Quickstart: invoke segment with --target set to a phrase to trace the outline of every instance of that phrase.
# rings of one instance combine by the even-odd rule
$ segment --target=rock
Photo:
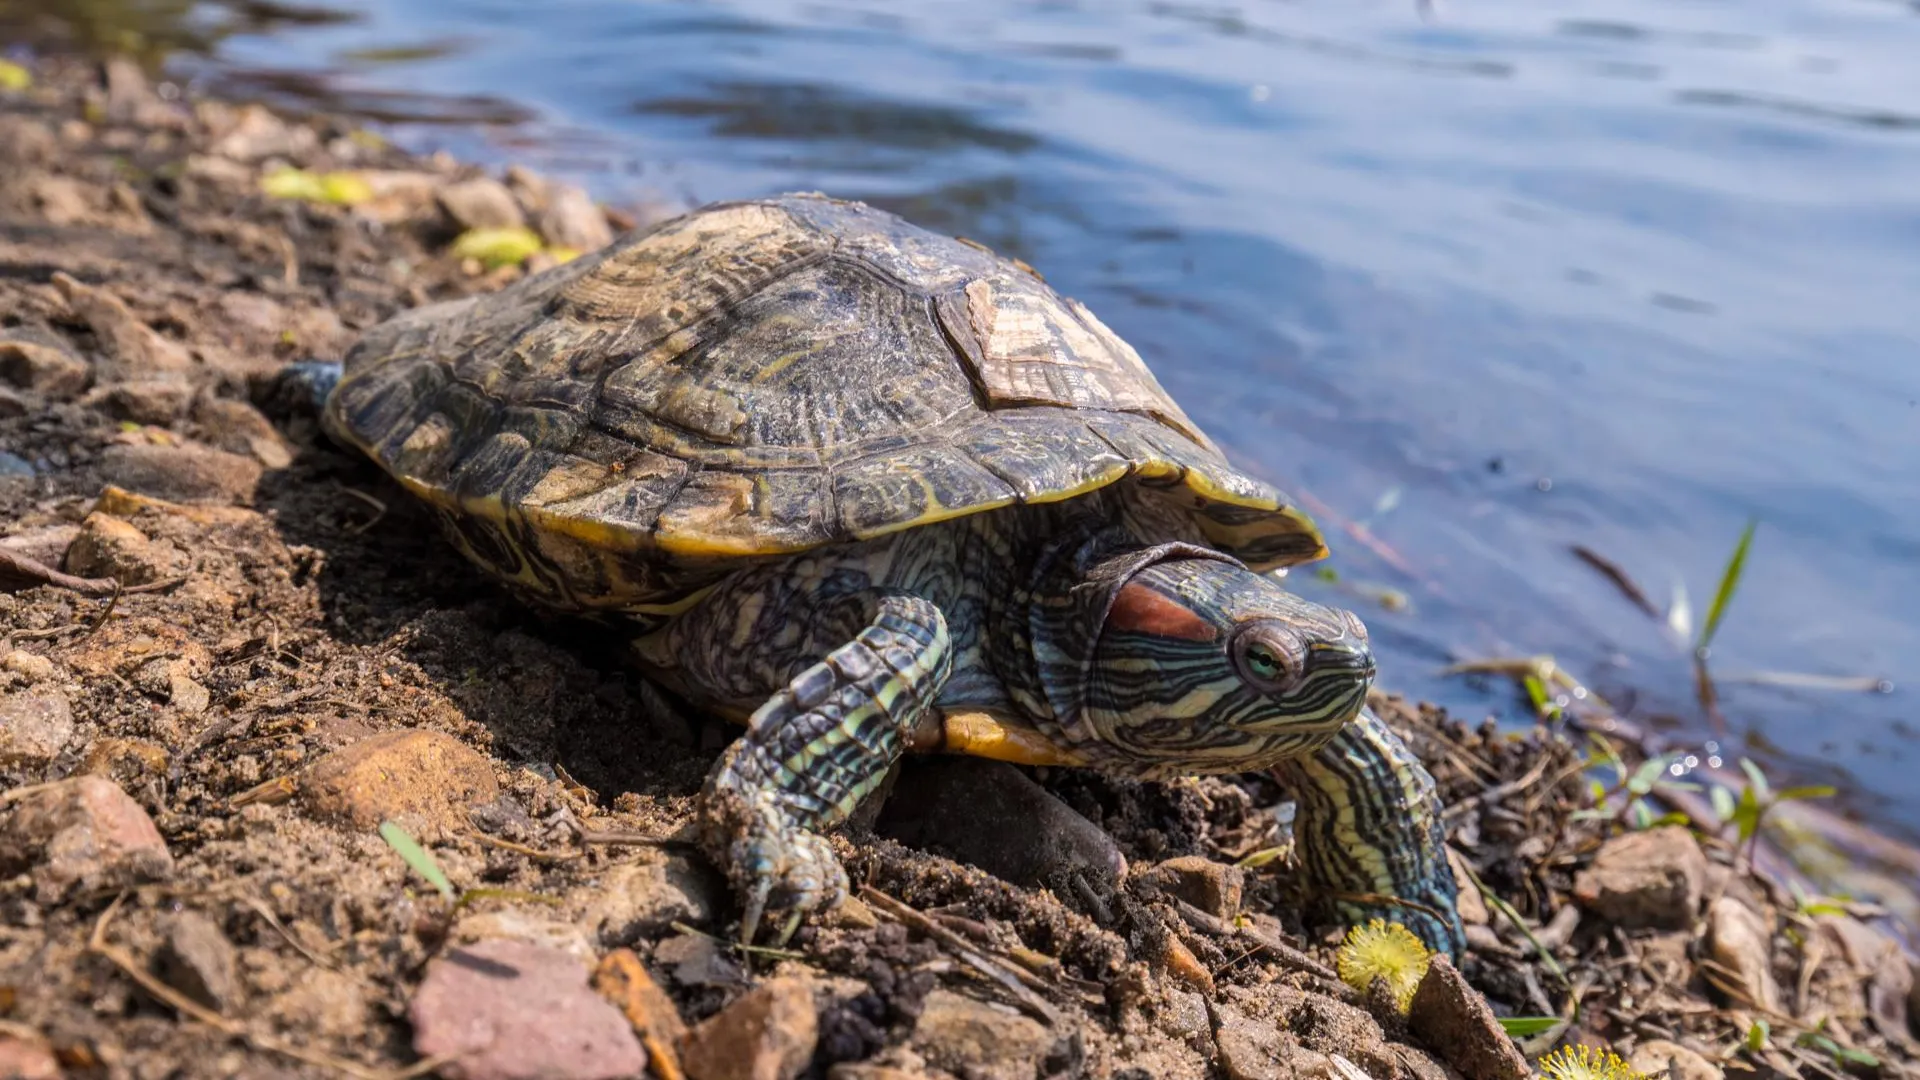
[[[11,552],[48,566],[59,566],[63,564],[65,551],[78,534],[79,526],[64,524],[27,529],[0,540],[0,546]]]
[[[537,230],[551,246],[566,248],[582,253],[593,251],[612,242],[613,233],[600,209],[583,189],[570,185],[562,185],[553,189],[545,208],[539,212],[536,222]]]
[[[596,953],[581,928],[571,922],[545,919],[513,909],[466,914],[456,922],[447,934],[447,941],[453,945],[469,945],[488,940],[516,940],[563,952],[588,965],[595,961]]]
[[[319,140],[315,132],[308,127],[289,125],[268,110],[258,105],[247,105],[220,118],[224,123],[214,125],[228,128],[213,144],[212,151],[219,156],[238,161],[256,161],[269,157],[301,158],[317,148]]]
[[[15,391],[4,387],[0,387],[0,419],[10,419],[25,415],[31,410],[27,400]]]
[[[193,417],[202,439],[217,448],[236,454],[249,454],[269,469],[283,469],[292,463],[292,454],[282,436],[262,413],[248,402],[202,395],[194,404]]]
[[[666,1047],[678,1047],[689,1031],[674,1002],[630,949],[614,949],[602,959],[595,971],[593,982],[596,991],[618,1007],[645,1044],[650,1037]]]
[[[372,736],[324,756],[302,775],[299,787],[306,810],[315,817],[370,831],[384,820],[413,815],[432,828],[444,830],[464,826],[469,807],[493,800],[500,792],[489,760],[450,735],[432,730],[402,730]]]
[[[77,771],[83,775],[102,776],[124,787],[130,787],[166,774],[169,764],[169,755],[164,747],[146,740],[109,737],[95,740],[87,749]]]
[[[7,1080],[58,1080],[63,1075],[56,1056],[50,1046],[42,1039],[9,1032],[0,1035],[0,1078]]]
[[[818,1039],[818,1021],[810,985],[798,978],[782,977],[768,980],[691,1030],[681,1046],[682,1064],[690,1080],[794,1080],[810,1062]]]
[[[929,1080],[926,1073],[901,1069],[869,1062],[840,1062],[832,1066],[827,1073],[828,1080]]]
[[[439,205],[463,230],[525,227],[526,221],[522,211],[504,184],[487,177],[477,177],[443,185],[434,193]]]
[[[1490,922],[1490,915],[1484,899],[1475,885],[1461,855],[1449,845],[1446,850],[1450,868],[1458,885],[1458,898],[1456,902],[1456,911],[1465,926],[1487,926]]]
[[[37,475],[38,471],[31,462],[8,451],[0,450],[0,479],[23,478],[31,478]]]
[[[149,379],[167,375],[183,375],[193,367],[193,361],[184,347],[163,337],[139,319],[118,296],[104,288],[83,284],[64,272],[56,271],[51,278],[73,314],[92,328],[106,363],[98,374],[101,382]]]
[[[1230,1005],[1217,1006],[1218,1023],[1214,1036],[1219,1063],[1228,1080],[1290,1080],[1295,1075],[1292,1060],[1297,1044],[1271,1021],[1255,1021]]]
[[[89,776],[59,782],[21,799],[0,827],[0,873],[32,872],[36,898],[42,903],[56,903],[75,887],[89,891],[121,888],[170,876],[173,862],[163,840],[145,811],[110,780]]]
[[[912,1035],[912,1044],[932,1065],[960,1075],[991,1080],[1030,1080],[1053,1045],[1053,1036],[1037,1022],[1020,1014],[937,988],[928,995]]]
[[[197,445],[172,446],[141,444],[109,446],[101,455],[101,471],[108,482],[134,492],[183,503],[207,502],[234,503],[250,497],[262,474],[261,465],[252,459]]]
[[[1480,1080],[1526,1080],[1531,1075],[1526,1060],[1500,1026],[1487,1000],[1468,985],[1445,954],[1435,955],[1413,998],[1408,1015],[1409,1029],[1461,1074]]]
[[[75,727],[68,698],[60,689],[50,687],[0,695],[0,764],[40,767],[52,761],[73,737]]]
[[[175,422],[185,411],[194,390],[190,385],[177,379],[137,379],[98,386],[81,401],[83,405],[100,409],[115,419],[133,423],[165,426]]]
[[[699,864],[685,857],[656,850],[643,852],[638,860],[610,867],[603,875],[600,889],[588,903],[580,922],[592,928],[604,946],[628,945],[643,937],[652,936],[676,921],[696,925],[712,919],[719,883]]]
[[[58,673],[58,666],[49,658],[22,650],[15,650],[6,654],[0,661],[0,669],[20,676],[30,684],[54,678]]]
[[[1601,917],[1625,928],[1685,929],[1699,912],[1707,870],[1706,859],[1690,831],[1680,826],[1667,826],[1646,831],[1628,833],[1604,843],[1591,865],[1575,878],[1574,899]]]
[[[1771,970],[1771,925],[1762,916],[1732,897],[1722,895],[1708,909],[1708,950],[1714,961],[1722,967],[1736,994],[1746,999],[1742,1003],[1776,1013],[1781,1011],[1779,990]]]
[[[1639,1043],[1628,1060],[1629,1067],[1638,1074],[1661,1080],[1723,1080],[1724,1072],[1696,1052],[1671,1041],[1654,1039]]]
[[[425,220],[436,214],[435,191],[442,179],[432,173],[394,170],[362,170],[359,174],[373,197],[354,206],[355,213],[386,224]]]
[[[184,554],[168,545],[156,544],[128,521],[95,511],[84,520],[79,534],[67,550],[65,564],[66,572],[83,577],[115,579],[125,586],[140,585],[176,576],[191,565]]]
[[[1824,914],[1815,917],[1819,935],[1833,942],[1846,961],[1846,976],[1836,981],[1847,988],[1847,997],[1854,997],[1854,988],[1864,986],[1864,1004],[1876,1028],[1887,1038],[1896,1040],[1903,1036],[1910,1022],[1908,1000],[1912,990],[1913,974],[1902,946],[1891,936],[1850,915]],[[1846,1012],[1851,1012],[1854,1001],[1835,1002]],[[1815,982],[1827,982],[1816,977]]]
[[[561,951],[519,941],[496,940],[451,950],[428,963],[426,977],[408,1005],[414,1049],[421,1057],[451,1056],[462,1080],[610,1080],[637,1075],[646,1068],[646,1057],[623,1015],[588,986],[588,970],[578,959]]]
[[[909,845],[944,854],[1016,884],[1049,886],[1065,894],[1069,878],[1080,874],[1097,895],[1112,893],[1126,872],[1126,862],[1112,838],[1011,765],[981,758],[949,757],[903,763],[902,775],[876,821],[875,830]]]
[[[83,392],[91,378],[92,370],[88,363],[48,336],[44,338],[19,330],[0,331],[0,378],[15,386],[58,400],[70,399]]]
[[[668,969],[677,984],[691,988],[739,986],[746,982],[741,966],[725,951],[724,945],[705,935],[681,933],[662,941],[654,948],[653,957],[656,963]]]
[[[1211,861],[1200,856],[1181,856],[1156,864],[1141,875],[1143,881],[1208,913],[1223,919],[1232,919],[1240,911],[1245,872],[1240,868]]]
[[[214,1011],[224,1013],[239,999],[239,985],[235,969],[236,960],[234,948],[217,925],[204,915],[188,910],[169,916],[162,924],[163,944],[156,958],[157,974],[173,988]]]

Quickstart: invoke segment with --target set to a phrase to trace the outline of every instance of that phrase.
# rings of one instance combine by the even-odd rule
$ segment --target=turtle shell
[[[1163,493],[1211,542],[1260,570],[1323,555],[1316,529],[1273,488],[1232,468],[1159,385],[1136,352],[1079,303],[1054,292],[1027,266],[860,204],[804,195],[710,205],[496,292],[416,309],[372,329],[352,349],[324,417],[333,436],[364,451],[434,508],[467,554],[542,598],[565,607],[663,611],[744,560],[876,536],[1015,504],[1064,500],[1128,479]]]

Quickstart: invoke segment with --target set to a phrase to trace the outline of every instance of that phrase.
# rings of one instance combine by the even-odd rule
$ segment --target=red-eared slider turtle
[[[1359,619],[1288,594],[1265,572],[1325,554],[1316,528],[1275,489],[1236,470],[1162,389],[1130,345],[1023,265],[854,202],[791,196],[709,206],[486,296],[424,307],[371,329],[350,352],[323,409],[328,432],[364,452],[431,507],[464,554],[518,591],[555,608],[631,619],[639,664],[690,704],[746,723],[746,733],[719,759],[701,796],[701,836],[744,900],[743,937],[776,911],[785,926],[842,900],[848,880],[821,834],[841,823],[906,750],[948,750],[1022,762],[1082,765],[1148,779],[1282,767],[1298,783],[1300,848],[1309,880],[1345,920],[1387,916],[1451,951],[1462,941],[1431,778],[1363,702],[1376,667]]]

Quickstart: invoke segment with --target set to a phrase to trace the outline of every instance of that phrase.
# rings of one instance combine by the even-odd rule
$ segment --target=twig
[[[1585,546],[1577,544],[1570,549],[1574,555],[1609,579],[1629,601],[1649,616],[1657,620],[1662,618],[1661,613],[1635,581],[1617,564]]]
[[[565,852],[547,851],[509,841],[474,830],[467,830],[467,835],[483,845],[518,854],[534,859],[551,862],[564,862],[577,860],[586,857],[587,852]]]
[[[941,926],[904,903],[870,886],[861,886],[860,896],[870,905],[941,943],[954,952],[961,960],[1010,994],[1021,1008],[1051,1026],[1057,1026],[1062,1018],[1059,1011],[1029,988],[1029,983],[1046,984],[1023,969],[998,963],[976,951],[965,939]]]
[[[1543,754],[1532,769],[1518,779],[1493,786],[1446,807],[1443,812],[1443,819],[1450,821],[1468,813],[1483,803],[1500,801],[1511,795],[1525,791],[1540,780],[1550,762],[1550,758]]]
[[[1176,897],[1170,897],[1179,915],[1194,929],[1217,936],[1241,938],[1279,961],[1320,978],[1336,983],[1340,982],[1337,974],[1305,953],[1250,926],[1236,926]]]

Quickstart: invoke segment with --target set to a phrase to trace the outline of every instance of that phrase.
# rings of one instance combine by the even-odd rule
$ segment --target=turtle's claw
[[[708,847],[744,902],[739,941],[751,945],[770,915],[783,914],[776,944],[786,944],[805,915],[838,907],[848,893],[848,879],[826,838],[795,825],[770,793],[743,799],[731,791],[710,794],[704,813]]]

